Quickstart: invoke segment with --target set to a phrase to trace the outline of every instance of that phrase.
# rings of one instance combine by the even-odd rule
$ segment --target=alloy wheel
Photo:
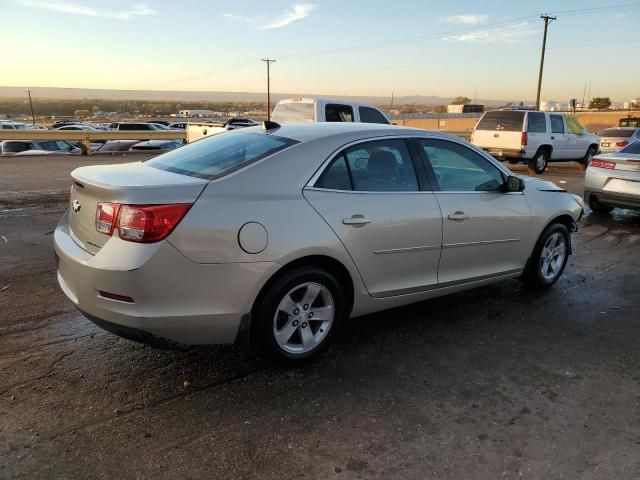
[[[565,237],[560,233],[556,232],[549,236],[545,243],[540,255],[540,273],[543,278],[548,281],[554,280],[561,273],[567,254],[567,245]]]

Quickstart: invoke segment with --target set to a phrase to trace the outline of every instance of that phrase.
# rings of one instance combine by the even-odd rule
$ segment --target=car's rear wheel
[[[345,297],[337,280],[329,272],[313,267],[305,267],[288,272],[270,285],[254,309],[255,334],[254,341],[260,353],[269,360],[284,366],[297,366],[313,361],[329,347],[338,325],[346,314]]]
[[[549,288],[560,278],[566,266],[570,250],[570,236],[568,228],[564,225],[560,223],[554,223],[547,228],[540,237],[535,247],[523,276],[523,280],[530,286],[537,288]]]
[[[615,207],[612,207],[602,204],[596,196],[592,195],[589,198],[589,206],[593,212],[597,214],[604,215],[611,213]]]
[[[549,154],[547,150],[541,147],[536,153],[532,159],[528,163],[528,167],[529,171],[538,174],[542,174],[546,170],[549,159]]]

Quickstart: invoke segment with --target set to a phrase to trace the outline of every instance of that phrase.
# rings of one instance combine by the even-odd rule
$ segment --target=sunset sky
[[[140,3],[117,0],[0,0],[3,46],[3,67],[0,71],[0,86],[108,88],[113,89],[245,91],[260,92],[265,90],[265,65],[259,59],[269,56],[278,60],[272,67],[272,90],[276,92],[308,92],[337,95],[463,95],[488,99],[534,99],[543,24],[540,13],[557,14],[558,20],[550,25],[543,93],[543,99],[581,98],[585,82],[591,82],[591,96],[609,96],[618,101],[640,96],[640,66],[637,61],[640,44],[640,3],[597,0],[520,2],[506,1],[461,1],[451,2],[355,0],[269,1],[159,1]]]

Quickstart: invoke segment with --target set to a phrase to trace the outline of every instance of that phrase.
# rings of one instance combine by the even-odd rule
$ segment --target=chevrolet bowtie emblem
[[[79,201],[76,199],[75,198],[72,202],[72,210],[75,212],[79,212],[80,208],[81,210],[81,205]]]

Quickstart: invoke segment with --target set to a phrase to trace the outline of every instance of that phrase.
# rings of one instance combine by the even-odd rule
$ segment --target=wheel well
[[[349,272],[345,266],[339,261],[331,257],[323,255],[310,255],[312,256],[301,257],[286,264],[273,274],[265,284],[256,298],[252,307],[252,311],[260,302],[270,287],[281,277],[291,271],[303,267],[314,267],[325,270],[335,276],[339,283],[345,290],[345,296],[347,300],[347,310],[350,314],[353,305],[354,295],[354,288],[353,281]]]
[[[549,155],[550,156],[553,150],[553,147],[550,145],[541,145],[538,149],[536,153],[541,150],[546,150]]]
[[[576,223],[572,217],[568,214],[564,214],[554,218],[548,222],[543,230],[543,232],[551,225],[555,223],[559,223],[567,227],[570,232],[575,232],[577,227],[576,228]],[[572,254],[571,242],[569,242],[569,254]]]
[[[595,148],[596,152],[596,154],[599,150],[599,144],[593,144],[593,143],[589,146]]]

